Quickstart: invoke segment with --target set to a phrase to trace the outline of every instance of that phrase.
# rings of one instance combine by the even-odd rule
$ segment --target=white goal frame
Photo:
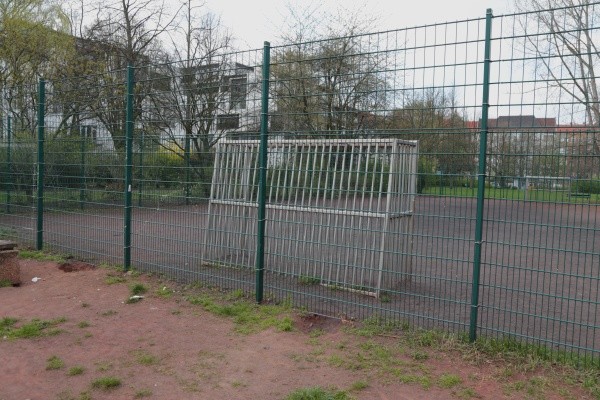
[[[309,282],[361,292],[378,297],[382,290],[391,290],[400,282],[409,281],[412,270],[412,227],[417,178],[418,145],[416,141],[383,138],[379,139],[351,139],[271,140],[268,145],[268,173],[265,266],[267,271],[295,277],[301,282]],[[253,268],[255,260],[259,149],[260,141],[223,139],[217,143],[208,214],[208,227],[203,243],[202,260],[204,264]]]

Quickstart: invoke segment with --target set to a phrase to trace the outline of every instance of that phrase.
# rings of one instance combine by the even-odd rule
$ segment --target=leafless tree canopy
[[[544,35],[528,35],[526,39],[528,48],[541,64],[536,73],[552,82],[555,88],[571,97],[585,112],[585,125],[600,127],[599,79],[597,71],[600,66],[600,54],[598,46],[600,42],[600,6],[587,0],[561,0],[557,1],[543,0],[518,0],[516,4],[517,9],[535,11],[535,14],[525,14],[521,20],[521,28],[526,31],[528,27],[534,26]],[[600,154],[598,134],[592,138],[593,151],[596,155]]]

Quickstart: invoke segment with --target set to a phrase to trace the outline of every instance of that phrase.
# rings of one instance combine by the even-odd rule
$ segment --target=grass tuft
[[[309,276],[302,275],[298,277],[298,283],[302,285],[316,285],[320,284],[321,280],[318,278],[310,276]]]
[[[346,392],[342,391],[338,391],[334,389],[324,389],[320,387],[312,387],[310,388],[301,388],[296,390],[285,397],[285,400],[351,400],[351,398]]]
[[[115,377],[110,376],[106,376],[106,377],[99,378],[93,381],[92,383],[92,387],[96,389],[109,390],[114,389],[118,387],[122,384],[120,379]]]
[[[233,301],[227,301],[226,295],[219,298],[215,295],[211,296],[207,294],[202,294],[195,296],[189,296],[185,299],[192,304],[201,306],[207,311],[216,315],[232,318],[236,324],[236,330],[238,333],[247,334],[253,333],[270,328],[274,328],[280,331],[289,331],[293,330],[293,321],[290,315],[290,311],[289,307],[278,305],[259,305],[243,298]]]
[[[137,362],[142,365],[152,365],[157,364],[159,360],[158,359],[157,357],[143,350],[139,350],[134,352],[135,357]]]
[[[60,263],[66,261],[66,257],[61,255],[51,254],[42,251],[23,249],[25,250],[20,250],[18,256],[22,259],[29,259],[39,261],[51,261]]]
[[[75,376],[83,374],[85,371],[84,367],[82,366],[74,366],[70,368],[67,373],[68,376]]]
[[[148,290],[146,286],[140,283],[136,283],[130,286],[130,291],[131,295],[135,296],[136,295],[141,295],[147,292]]]
[[[11,281],[6,279],[2,279],[1,281],[0,279],[0,288],[5,287],[12,287],[13,285]]]
[[[449,389],[461,384],[462,383],[462,379],[458,376],[453,374],[442,374],[438,379],[438,384],[440,387]]]
[[[35,319],[18,327],[16,325],[18,320],[10,317],[4,317],[0,322],[0,335],[9,339],[26,339],[39,337],[56,335],[63,331],[55,327],[67,320],[63,317],[47,321]]]
[[[47,359],[46,371],[47,370],[56,370],[60,369],[64,367],[64,361],[58,357],[56,356],[51,356],[51,357]]]

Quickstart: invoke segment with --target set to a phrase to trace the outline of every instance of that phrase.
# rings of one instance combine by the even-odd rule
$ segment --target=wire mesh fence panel
[[[268,251],[283,259],[279,268],[291,275],[301,275],[294,280],[276,275],[267,280],[268,288],[283,297],[290,297],[313,312],[350,318],[383,318],[398,324],[410,323],[424,327],[443,326],[463,331],[468,324],[475,203],[470,192],[475,185],[477,132],[473,123],[480,110],[482,55],[484,40],[484,20],[465,21],[277,47],[272,50],[270,141],[302,140],[316,149],[314,158],[296,148],[295,161],[308,167],[283,167],[268,180],[270,196],[268,206],[268,223],[290,227],[281,233],[274,230],[267,232]],[[401,147],[388,147],[385,158],[376,154],[377,143],[418,143],[418,154]],[[278,203],[289,204],[292,195],[292,202],[307,209],[301,214],[278,208]],[[306,272],[290,274],[297,262],[307,264]],[[315,250],[302,253],[308,242],[318,242]],[[318,201],[309,196],[312,190],[325,192]],[[394,160],[412,160],[397,169]],[[324,267],[320,266],[319,254],[325,254]],[[340,144],[325,146],[328,141]]]
[[[16,240],[22,243],[30,245],[35,244],[36,226],[36,200],[37,190],[36,185],[37,179],[36,156],[37,152],[35,102],[15,101],[14,95],[21,94],[28,99],[34,99],[37,92],[37,85],[23,85],[16,87],[8,87],[3,90],[0,109],[0,162],[2,170],[0,184],[0,239]]]
[[[133,263],[136,267],[161,273],[178,279],[198,281],[251,291],[254,283],[253,271],[231,267],[239,264],[207,264],[202,261],[202,247],[208,231],[223,236],[227,227],[214,224],[210,227],[214,212],[210,210],[209,199],[214,170],[217,143],[226,138],[244,138],[256,136],[260,126],[260,83],[262,59],[260,50],[239,52],[211,52],[195,59],[136,68],[136,89],[139,99],[139,116],[136,120],[133,162],[134,168]],[[250,221],[250,216],[246,216],[245,221]],[[239,215],[234,218],[245,218]]]
[[[45,159],[44,194],[44,244],[49,248],[95,262],[106,262],[114,264],[123,264],[123,205],[125,156],[124,149],[124,128],[126,75],[122,69],[101,74],[47,81],[46,88],[44,155]]]
[[[580,18],[584,15],[598,15],[600,5],[591,3],[579,6],[496,17],[493,22],[491,98],[490,102],[488,171],[489,183],[485,217],[486,230],[482,271],[482,296],[480,328],[483,335],[530,341],[567,354],[598,356],[600,334],[598,320],[600,255],[598,174],[600,158],[598,150],[598,98],[593,94],[599,78],[593,67],[598,61],[598,54],[587,50],[599,39],[600,29],[597,19]]]

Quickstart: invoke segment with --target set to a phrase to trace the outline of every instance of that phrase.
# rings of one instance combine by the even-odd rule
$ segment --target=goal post
[[[383,290],[393,289],[398,282],[411,280],[412,220],[416,190],[418,146],[416,141],[383,139],[352,139],[272,140],[268,146],[265,267],[266,271],[294,277],[300,281],[359,291],[376,296]],[[203,263],[252,268],[255,256],[258,189],[258,140],[227,140],[217,143],[208,215],[208,226],[203,245]]]

